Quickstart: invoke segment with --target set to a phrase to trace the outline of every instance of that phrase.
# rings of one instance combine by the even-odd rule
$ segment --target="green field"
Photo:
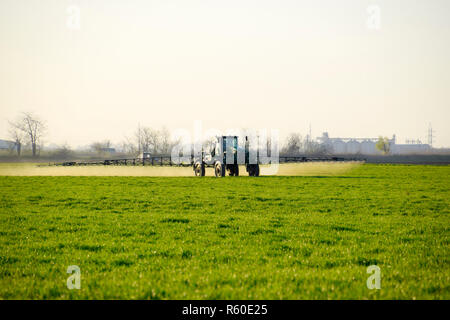
[[[363,165],[338,175],[299,176],[293,177],[229,177],[218,179],[211,177],[134,177],[0,176],[0,298],[9,299],[344,299],[450,299],[450,220],[449,215],[450,193],[450,166]],[[378,265],[381,269],[381,290],[369,290],[366,285],[368,265]],[[69,290],[66,286],[68,265],[78,265],[81,270],[81,290]]]

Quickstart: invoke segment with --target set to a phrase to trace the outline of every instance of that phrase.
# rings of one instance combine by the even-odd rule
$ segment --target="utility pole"
[[[433,130],[431,124],[432,123],[429,123],[428,132],[428,143],[432,149],[433,141]]]
[[[309,139],[312,141],[311,124],[310,122],[309,127]]]
[[[141,130],[140,123],[138,123],[138,153],[140,157],[141,151],[141,143],[142,145],[141,136]]]
[[[309,124],[309,133],[307,134],[306,141],[305,151],[309,152],[311,148],[312,143],[311,130],[311,124]]]

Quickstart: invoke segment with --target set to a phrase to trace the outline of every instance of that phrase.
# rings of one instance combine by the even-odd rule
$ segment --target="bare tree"
[[[172,143],[170,139],[170,134],[169,130],[165,127],[163,127],[159,132],[159,152],[162,154],[169,154],[171,151]]]
[[[320,155],[329,154],[331,150],[329,145],[325,144],[318,143],[318,142],[314,140],[309,139],[304,142],[304,151],[306,154],[313,155]]]
[[[172,148],[176,142],[172,141],[169,130],[165,126],[160,130],[149,128],[151,127],[144,127],[138,126],[138,128],[134,135],[134,143],[127,138],[126,144],[128,150],[137,150],[138,155],[143,152],[149,152],[153,154],[169,154]]]
[[[104,140],[106,141],[99,142],[95,142],[90,145],[91,150],[98,153],[102,153],[107,151],[107,150],[111,148],[111,142],[108,140]]]
[[[287,138],[284,146],[281,151],[282,154],[293,155],[300,153],[300,152],[303,148],[303,144],[301,135],[297,133],[291,133]]]
[[[74,154],[72,153],[74,153],[70,146],[66,143],[63,143],[65,144],[59,146],[53,153],[53,156],[57,158],[63,159],[67,159]]]
[[[133,150],[138,154],[140,154],[143,152],[149,152],[156,153],[156,148],[158,144],[158,135],[156,131],[148,127],[142,127],[139,125],[134,135],[134,142],[130,141],[130,139],[127,139],[128,148],[126,149]]]
[[[122,151],[127,154],[136,155],[140,154],[139,149],[140,142],[138,139],[138,144],[136,145],[130,138],[126,137],[125,136],[125,140],[122,142],[121,147]]]
[[[154,130],[148,127],[146,127],[142,129],[142,152],[158,153],[158,148],[160,140],[159,134],[157,130]]]
[[[17,128],[14,124],[10,122],[11,129],[10,127],[9,134],[11,138],[12,138],[14,142],[14,146],[13,147],[16,151],[17,152],[17,156],[20,157],[21,153],[22,146],[24,139],[24,135],[23,131]]]
[[[21,117],[15,122],[11,123],[13,127],[21,132],[29,138],[30,143],[33,157],[37,156],[37,151],[41,141],[41,139],[46,129],[45,123],[36,116],[31,113],[23,113]]]

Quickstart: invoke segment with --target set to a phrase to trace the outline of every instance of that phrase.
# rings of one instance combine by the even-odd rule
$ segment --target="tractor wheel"
[[[197,163],[194,170],[195,176],[205,176],[205,165],[203,164]]]
[[[225,175],[225,166],[220,163],[221,162],[216,162],[215,167],[214,165],[215,172],[215,176],[218,177],[224,177]]]
[[[252,165],[247,165],[247,171],[249,175],[249,176],[253,176],[253,174]]]
[[[229,176],[239,176],[239,166],[237,165],[230,165],[228,169],[229,169]]]
[[[254,176],[259,177],[260,173],[260,169],[259,164],[256,164],[254,168]]]
[[[255,164],[257,165],[250,165],[248,166],[248,170],[247,170],[249,174],[249,176],[259,176],[260,172],[259,164]]]

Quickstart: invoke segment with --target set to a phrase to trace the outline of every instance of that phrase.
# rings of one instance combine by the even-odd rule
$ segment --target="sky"
[[[21,112],[32,112],[46,121],[48,129],[44,141],[48,143],[82,145],[105,139],[118,143],[131,136],[138,125],[160,128],[193,130],[194,120],[201,120],[204,128],[232,128],[279,129],[281,138],[294,131],[306,135],[310,126],[314,138],[326,131],[332,137],[372,137],[396,135],[399,143],[409,139],[420,139],[427,143],[427,130],[430,123],[435,131],[434,147],[450,147],[450,0],[318,0],[314,1],[288,0],[159,0],[0,0],[0,139],[8,139],[8,121],[16,119]],[[79,11],[79,26],[76,17],[77,7]]]

